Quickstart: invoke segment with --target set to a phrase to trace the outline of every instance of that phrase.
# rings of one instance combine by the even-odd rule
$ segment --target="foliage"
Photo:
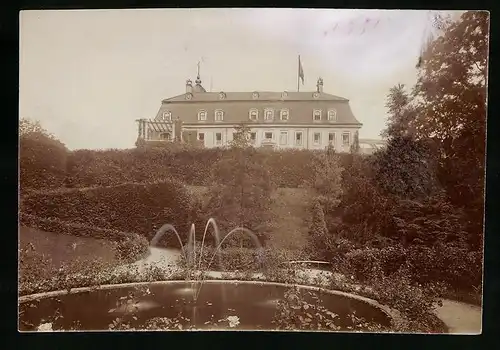
[[[269,172],[265,164],[265,155],[257,152],[252,148],[239,149],[231,158],[225,157],[214,165],[212,172],[212,178],[213,184],[210,190],[210,199],[207,206],[209,217],[215,218],[223,231],[227,232],[237,227],[244,227],[254,232],[263,240],[267,234],[270,217],[271,196],[273,189]]]
[[[438,187],[438,183],[436,177],[436,167],[433,161],[431,151],[428,146],[424,141],[415,141],[411,137],[403,136],[396,136],[391,138],[385,148],[376,152],[371,159],[373,173],[373,177],[377,184],[384,193],[407,199],[423,198],[435,192]]]
[[[75,224],[86,225],[95,228],[138,233],[150,240],[154,234],[156,229],[166,223],[173,224],[179,233],[186,235],[194,214],[190,195],[186,188],[180,183],[176,181],[142,184],[125,184],[117,186],[86,189],[76,189],[32,194],[23,199],[21,209],[22,213],[48,219],[57,219]],[[177,240],[171,234],[167,243],[178,247]],[[47,232],[53,230],[44,228]],[[133,203],[127,205],[123,203]],[[82,229],[92,235],[92,233]]]
[[[187,184],[205,186],[211,183],[210,173],[214,165],[223,158],[228,159],[237,158],[241,148],[217,148],[209,149],[193,147],[189,145],[180,143],[163,143],[157,146],[149,145],[133,149],[119,150],[77,150],[69,153],[67,176],[67,185],[76,187],[101,186],[109,186],[129,182],[158,181],[174,178]],[[279,150],[271,152],[259,149],[253,151],[266,159],[266,163],[271,179],[275,186],[295,188],[301,186],[305,180],[312,182],[314,174],[311,170],[314,159],[312,156],[323,152],[304,150]],[[341,162],[347,155],[339,153],[338,157]]]
[[[250,133],[251,129],[246,125],[242,124],[236,127],[235,128],[236,132],[233,135],[233,140],[228,144],[232,148],[246,148],[251,147]]]
[[[440,285],[428,285],[425,289],[411,281],[411,280],[404,266],[397,272],[387,277],[376,273],[370,282],[370,286],[376,296],[378,301],[393,308],[402,312],[409,322],[406,326],[410,332],[418,330],[426,332],[432,332],[442,327],[441,323],[432,313],[435,307],[441,303],[438,297],[441,292]]]
[[[20,119],[19,130],[19,151],[20,183],[21,191],[31,188],[51,188],[63,186],[66,175],[67,157],[68,151],[65,145],[41,127],[40,123],[26,119]]]
[[[476,249],[481,249],[483,232],[485,157],[487,82],[489,28],[489,14],[485,11],[466,11],[458,21],[446,24],[440,36],[429,43],[414,91],[414,98],[418,103],[418,118],[414,121],[415,127],[418,131],[417,137],[432,140],[439,151],[439,176],[453,205],[463,207],[469,218],[468,230],[475,236],[474,245]]]
[[[123,261],[128,263],[137,261],[144,257],[149,251],[149,243],[145,237],[137,235],[128,235],[118,243],[117,247],[116,247],[118,258]]]
[[[290,288],[285,293],[283,299],[278,302],[277,310],[274,316],[273,322],[279,330],[321,330],[338,331],[342,330],[353,331],[383,331],[388,328],[373,322],[368,322],[361,318],[356,317],[355,313],[344,316],[344,319],[340,320],[340,316],[327,309],[323,304],[320,296],[310,291],[303,291],[298,288]]]
[[[385,231],[385,235],[399,241],[405,246],[410,244],[423,245],[430,247],[438,242],[444,243],[449,247],[460,246],[462,247],[467,246],[467,233],[464,229],[464,225],[461,213],[447,202],[446,197],[442,195],[435,195],[419,202],[408,200],[399,200],[393,208],[391,224]]]
[[[353,142],[350,147],[350,152],[354,154],[358,154],[360,150],[359,139],[359,133],[356,129],[356,133],[355,131],[354,136]]]
[[[411,121],[416,117],[415,112],[410,103],[411,101],[411,97],[404,84],[398,84],[390,89],[389,94],[387,98],[386,105],[388,112],[387,128],[382,132],[382,136],[386,138],[398,138],[411,137],[413,133]]]
[[[166,271],[155,266],[149,266],[141,270],[136,266],[128,266],[125,268],[120,268],[121,261],[110,262],[106,262],[100,259],[84,259],[78,258],[74,260],[65,262],[60,266],[53,265],[50,258],[37,251],[32,247],[20,247],[19,254],[19,295],[25,295],[60,290],[66,290],[69,292],[74,288],[87,287],[96,287],[107,284],[115,284],[164,280],[169,280],[184,279],[184,272],[177,270]]]
[[[306,250],[309,254],[311,258],[318,259],[324,259],[326,254],[325,250],[328,246],[328,242],[331,238],[330,239],[329,233],[326,226],[323,208],[320,203],[319,200],[315,200],[313,206],[312,211],[312,215],[311,224],[309,230],[307,243]]]
[[[318,152],[314,154],[313,166],[312,169],[314,176],[313,182],[308,185],[317,191],[317,193],[333,201],[337,201],[342,193],[341,182],[343,169],[340,164],[340,159],[331,145],[325,152]]]

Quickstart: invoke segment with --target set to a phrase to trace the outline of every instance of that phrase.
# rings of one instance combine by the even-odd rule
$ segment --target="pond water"
[[[172,281],[158,284],[127,286],[118,286],[114,288],[62,294],[30,301],[21,302],[20,307],[19,330],[24,331],[34,331],[41,324],[51,322],[53,330],[109,330],[110,326],[117,318],[136,329],[146,329],[145,325],[154,318],[178,318],[177,328],[249,330],[272,330],[277,328],[272,322],[277,310],[278,302],[283,299],[285,293],[291,286],[268,283],[213,281],[206,281],[196,302],[193,301],[194,288],[192,283],[183,281]],[[314,295],[319,296],[325,308],[336,315],[335,324],[342,330],[350,330],[353,324],[352,315],[383,326],[389,326],[392,320],[384,311],[363,301],[346,296],[302,289],[305,299],[312,303]],[[238,322],[228,322],[232,319]]]

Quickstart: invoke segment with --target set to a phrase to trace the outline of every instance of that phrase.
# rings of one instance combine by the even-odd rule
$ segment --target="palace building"
[[[323,149],[330,145],[340,152],[348,152],[362,124],[353,115],[348,99],[324,92],[322,79],[318,78],[316,91],[299,92],[291,91],[271,92],[267,91],[233,92],[228,91],[212,92],[205,91],[199,73],[193,85],[192,80],[187,80],[184,94],[164,99],[154,119],[138,119],[138,137],[147,143],[153,141],[171,142],[198,139],[198,143],[207,148],[228,146],[233,139],[235,127],[244,124],[250,129],[250,141],[256,147],[315,149]]]

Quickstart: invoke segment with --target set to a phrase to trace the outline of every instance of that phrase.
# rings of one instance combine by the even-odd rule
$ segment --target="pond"
[[[114,324],[111,328],[118,329],[117,323],[124,324],[137,330],[144,329],[151,329],[151,322],[168,319],[176,319],[175,322],[164,328],[187,329],[273,330],[277,328],[273,321],[278,307],[278,303],[293,286],[276,283],[241,281],[220,281],[212,280],[204,282],[197,301],[193,301],[193,296],[197,286],[189,281],[175,281],[108,286],[98,289],[85,289],[74,291],[69,294],[65,291],[47,294],[36,298],[28,296],[20,300],[20,310],[19,327],[20,331],[35,331],[40,324],[51,323],[52,330],[110,330],[110,325]],[[391,327],[391,316],[375,304],[362,298],[339,292],[323,291],[303,286],[296,286],[304,299],[313,304],[315,297],[319,297],[324,308],[335,315],[336,330],[352,330],[354,324],[353,315],[368,322],[385,327]],[[301,310],[306,317],[306,311]]]

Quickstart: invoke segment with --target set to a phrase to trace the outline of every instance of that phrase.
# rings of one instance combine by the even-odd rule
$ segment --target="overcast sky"
[[[161,10],[37,11],[23,11],[20,16],[20,116],[37,120],[71,149],[86,148],[133,148],[137,135],[136,118],[154,118],[162,99],[184,93],[186,79],[196,77],[197,62],[201,61],[201,78],[206,89],[216,91],[293,91],[297,89],[297,58],[301,55],[305,78],[301,91],[314,91],[318,76],[323,78],[325,92],[348,98],[355,116],[364,124],[360,132],[360,138],[378,138],[386,119],[385,98],[390,88],[398,83],[413,85],[416,77],[415,66],[426,28],[430,27],[430,11],[323,10],[289,9],[167,9]]]

